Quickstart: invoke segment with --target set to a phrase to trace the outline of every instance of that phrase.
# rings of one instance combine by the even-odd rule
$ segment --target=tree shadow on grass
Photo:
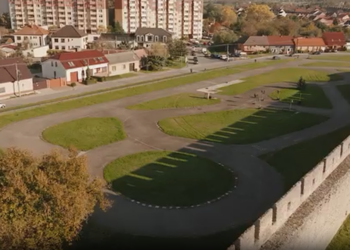
[[[230,171],[209,160],[202,158],[190,153],[188,150],[180,150],[183,152],[172,152],[165,156],[151,163],[145,165],[128,174],[118,178],[112,181],[111,186],[113,190],[125,196],[143,203],[164,206],[188,206],[200,204],[216,198],[233,188],[234,184],[234,177]]]

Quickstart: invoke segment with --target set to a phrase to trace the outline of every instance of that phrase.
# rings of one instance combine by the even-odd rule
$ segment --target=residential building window
[[[58,39],[54,39],[54,42],[58,42]]]
[[[52,61],[51,64],[52,68],[54,65],[54,63]]]
[[[147,35],[147,41],[152,41],[153,40],[153,36],[149,35],[148,37]]]
[[[167,42],[167,37],[165,36],[163,36],[163,41],[164,43]]]
[[[65,46],[62,46],[62,50],[65,50]]]
[[[21,40],[21,36],[18,36],[17,39],[20,40]]]
[[[63,38],[62,37],[61,42],[65,42],[65,39]]]
[[[112,66],[112,71],[116,71],[116,66]]]
[[[55,49],[58,50],[59,50],[59,46],[55,46]]]
[[[55,63],[55,67],[57,67],[58,66],[56,61]]]
[[[123,64],[123,69],[126,69],[126,64]]]
[[[155,36],[155,42],[158,42],[159,38],[158,40],[158,36]]]
[[[74,67],[76,65],[72,62],[68,62],[68,65],[72,67]]]
[[[54,77],[56,80],[56,71],[54,71]]]

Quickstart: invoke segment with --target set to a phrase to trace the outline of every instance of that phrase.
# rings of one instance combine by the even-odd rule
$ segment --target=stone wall
[[[232,250],[244,250],[273,249],[300,249],[300,245],[311,244],[313,242],[323,247],[317,248],[312,247],[311,249],[322,249],[326,248],[328,244],[346,217],[345,211],[350,210],[350,198],[349,200],[350,188],[345,183],[350,181],[350,174],[344,174],[346,169],[349,164],[341,164],[350,154],[350,137],[348,137],[325,158],[318,164],[298,182],[277,202],[249,228],[243,233],[229,249]],[[283,234],[289,236],[288,239],[278,241],[279,237],[283,231],[288,232],[294,228],[293,234]],[[296,215],[300,217],[298,227],[295,222]],[[309,208],[308,213],[306,213],[305,207]],[[290,226],[291,221],[295,223]],[[315,197],[320,201],[316,202]],[[313,204],[312,210],[310,204]]]

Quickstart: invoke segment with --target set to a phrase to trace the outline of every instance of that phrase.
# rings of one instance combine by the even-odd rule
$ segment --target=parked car
[[[191,51],[191,55],[194,56],[196,55],[196,52],[195,51]]]
[[[221,55],[220,59],[225,60],[227,60],[227,55]]]
[[[0,103],[0,109],[5,108],[6,108],[6,104]]]
[[[282,59],[278,56],[274,56],[273,55],[272,60],[279,60]]]

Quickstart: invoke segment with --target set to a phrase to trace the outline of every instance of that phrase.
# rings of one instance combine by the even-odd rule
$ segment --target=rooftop
[[[21,29],[14,33],[14,35],[48,35],[49,33],[49,31],[40,27],[36,25],[26,25]]]
[[[8,59],[4,59],[0,60],[0,83],[15,82],[17,77],[16,76],[16,65],[17,63],[17,68],[20,74],[19,75],[19,80],[29,79],[33,77],[29,70],[27,66],[21,58],[6,58]]]
[[[72,25],[66,25],[54,33],[51,37],[55,37],[74,38],[79,38],[87,36],[87,34],[83,31],[78,29]]]

